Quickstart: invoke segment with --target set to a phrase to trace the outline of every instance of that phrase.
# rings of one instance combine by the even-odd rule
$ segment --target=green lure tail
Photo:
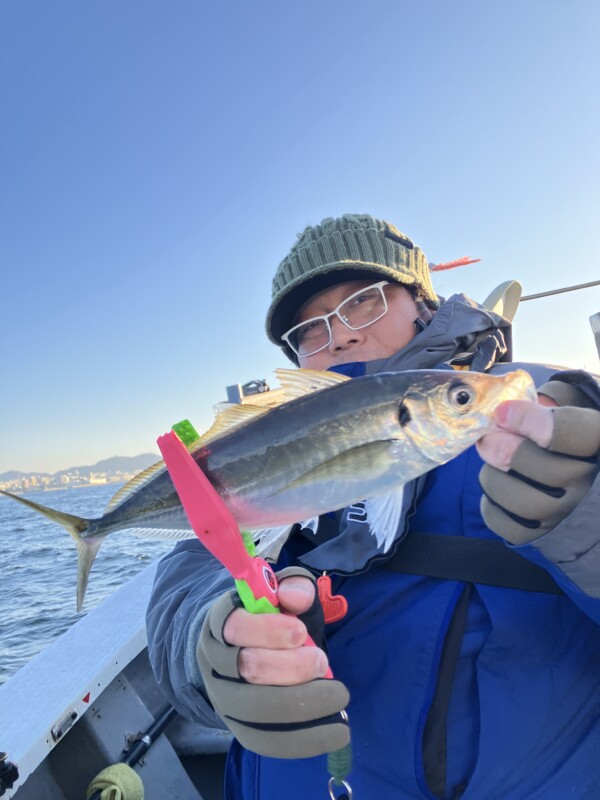
[[[87,539],[82,536],[89,528],[90,520],[47,507],[25,498],[6,491],[0,490],[0,494],[7,496],[32,509],[64,527],[76,542],[78,551],[77,598],[77,612],[81,610],[83,603],[90,571],[103,537],[99,537],[92,539]]]

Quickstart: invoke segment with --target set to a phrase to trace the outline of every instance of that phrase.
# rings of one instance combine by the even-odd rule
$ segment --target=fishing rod
[[[495,302],[502,298],[497,294],[502,287],[507,296],[509,291],[511,282],[518,290],[512,290],[512,297],[506,307],[511,309],[510,320],[514,316],[519,304],[523,302],[589,288],[600,285],[600,279],[588,282],[522,296],[518,296],[521,289],[520,284],[514,281],[503,284],[487,299],[489,300],[493,297]],[[482,259],[472,259],[468,255],[453,261],[437,264],[429,263],[430,272],[437,272],[479,262]],[[600,358],[600,311],[588,318],[593,333],[597,350]]]
[[[600,280],[597,280],[589,282],[575,285],[524,296],[520,297],[520,302],[526,301],[583,289],[589,288],[600,285]],[[600,358],[600,311],[589,317],[590,325],[593,333],[598,354]]]
[[[131,767],[135,766],[143,756],[171,722],[177,717],[178,713],[172,706],[167,705],[154,720],[145,733],[139,735],[134,739],[129,747],[123,754],[121,761]]]
[[[549,296],[582,289],[589,288],[600,285],[600,280],[585,283],[542,292],[523,296],[520,298],[520,302],[541,298]]]
[[[177,711],[171,706],[167,705],[159,713],[145,732],[138,734],[127,749],[124,751],[119,763],[125,764],[132,769],[146,753],[167,727],[177,716]],[[104,790],[98,789],[90,795],[89,800],[100,800]]]

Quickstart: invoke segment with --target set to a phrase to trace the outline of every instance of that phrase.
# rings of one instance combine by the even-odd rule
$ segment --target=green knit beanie
[[[327,218],[318,225],[307,227],[277,269],[272,286],[272,301],[267,313],[266,324],[267,334],[274,343],[287,349],[282,343],[281,336],[291,327],[300,308],[317,293],[342,282],[367,279],[379,276],[413,289],[418,299],[422,300],[432,309],[438,308],[439,301],[431,282],[428,262],[423,252],[394,226],[369,215],[346,214],[338,218]]]

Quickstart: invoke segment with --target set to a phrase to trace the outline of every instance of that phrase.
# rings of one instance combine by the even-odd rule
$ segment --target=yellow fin
[[[198,439],[188,446],[188,451],[193,453],[201,446],[266,413],[274,407],[319,390],[350,380],[350,378],[333,372],[305,369],[277,369],[275,373],[282,386],[282,392],[277,394],[272,403],[265,403],[268,393],[260,396],[262,403],[253,405],[251,398],[243,404],[219,404],[214,407],[216,417],[211,427]],[[160,461],[141,472],[121,487],[111,499],[105,510],[105,514],[113,510],[133,493],[149,483],[165,468],[164,461]]]
[[[275,372],[284,390],[284,401],[288,402],[293,399],[327,388],[337,384],[346,382],[351,379],[346,376],[327,371],[322,371],[300,368],[302,369],[277,369]]]
[[[205,444],[220,436],[230,432],[235,428],[269,411],[273,408],[313,392],[350,380],[348,377],[331,372],[303,369],[277,369],[275,373],[282,386],[282,392],[273,391],[273,402],[269,402],[269,392],[257,396],[256,405],[252,401],[252,396],[246,399],[244,404],[230,404],[224,403],[215,406],[216,419],[211,427],[194,445],[196,449],[199,443]]]
[[[228,433],[235,428],[269,411],[270,406],[255,406],[248,404],[241,405],[235,404],[230,405],[225,404],[215,406],[216,418],[211,427],[194,444],[194,449]]]
[[[144,470],[135,476],[122,486],[110,500],[104,512],[107,513],[115,508],[135,491],[147,484],[161,471],[165,469],[164,461],[159,461]]]
[[[77,612],[81,610],[83,603],[91,567],[103,537],[86,537],[91,520],[56,510],[34,502],[26,498],[1,490],[0,493],[17,501],[63,526],[76,541],[78,550],[77,597]]]

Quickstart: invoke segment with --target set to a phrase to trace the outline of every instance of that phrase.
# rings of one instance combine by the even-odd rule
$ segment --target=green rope
[[[336,751],[328,753],[327,758],[327,766],[331,779],[329,785],[330,793],[330,797],[334,798],[333,787],[342,787],[350,792],[350,795],[346,794],[340,795],[338,800],[343,800],[352,794],[346,779],[351,769],[352,761],[352,750],[350,741],[346,746]]]
[[[340,784],[346,778],[350,771],[352,760],[352,754],[351,745],[350,743],[339,750],[329,753],[327,757],[327,761],[328,771],[336,784]]]

